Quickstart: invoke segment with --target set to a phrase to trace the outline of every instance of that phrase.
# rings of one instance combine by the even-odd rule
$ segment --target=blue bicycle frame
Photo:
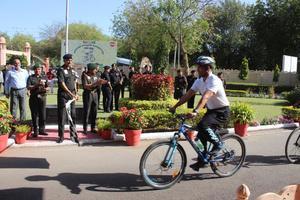
[[[215,158],[211,159],[208,156],[208,152],[207,152],[211,147],[212,144],[210,142],[208,146],[205,145],[204,148],[205,148],[204,151],[201,151],[197,146],[195,142],[191,140],[191,138],[187,135],[187,131],[190,130],[192,130],[192,126],[185,124],[183,118],[178,131],[179,132],[176,132],[171,140],[171,144],[164,159],[163,164],[165,167],[170,166],[172,165],[172,161],[178,145],[178,140],[179,140],[181,135],[183,135],[185,138],[190,144],[196,152],[198,156],[198,158],[202,159],[203,161],[207,163],[211,163],[218,162],[223,160],[223,158],[213,157]]]

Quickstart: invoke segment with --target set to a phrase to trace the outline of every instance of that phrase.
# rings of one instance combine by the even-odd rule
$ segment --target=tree
[[[280,69],[278,65],[277,63],[274,69],[273,78],[273,82],[277,83],[279,80],[280,73]]]
[[[29,42],[32,48],[32,52],[35,53],[36,51],[37,42],[36,42],[35,38],[31,35],[29,35],[17,33],[11,39],[7,46],[13,50],[20,51],[24,51],[25,43],[28,42]]]
[[[245,56],[242,61],[242,63],[240,69],[239,78],[242,80],[246,80],[248,79],[249,67],[248,60]]]
[[[274,66],[282,61],[282,55],[291,55],[298,56],[300,51],[300,45],[299,41],[300,35],[300,0],[265,0],[267,1],[258,0],[255,5],[251,7],[249,14],[251,31],[252,31],[252,36],[250,39],[250,60],[252,64],[264,67],[261,69],[267,69],[271,70],[273,65]]]
[[[215,50],[214,55],[219,66],[223,68],[236,68],[239,66],[240,62],[244,56],[244,48],[246,44],[247,40],[246,35],[249,31],[248,25],[247,10],[247,5],[237,0],[222,0],[219,5],[215,6],[210,6],[207,10],[205,14],[205,18],[210,24],[212,30],[210,34],[210,42],[216,51]]]

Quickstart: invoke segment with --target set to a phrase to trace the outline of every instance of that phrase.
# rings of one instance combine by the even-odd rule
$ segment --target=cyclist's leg
[[[221,109],[215,110],[208,110],[204,117],[202,119],[197,126],[199,131],[198,136],[199,139],[203,140],[206,145],[207,141],[208,141],[214,145],[212,151],[217,151],[221,149],[222,147],[222,143],[218,134],[214,131],[216,127],[220,127],[222,124],[226,123],[229,117],[230,112],[228,107],[226,107]]]

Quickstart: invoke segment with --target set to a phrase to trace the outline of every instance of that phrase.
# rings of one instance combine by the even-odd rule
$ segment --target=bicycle
[[[180,123],[180,128],[169,141],[159,141],[154,143],[147,148],[141,157],[139,169],[142,177],[146,184],[156,189],[164,189],[169,188],[181,180],[184,174],[187,163],[187,157],[183,147],[179,142],[182,134],[184,137],[197,153],[199,158],[210,164],[210,166],[213,172],[220,177],[228,177],[234,175],[242,166],[245,160],[246,154],[246,150],[244,142],[239,136],[231,134],[226,134],[219,138],[223,143],[224,148],[216,155],[209,154],[213,146],[209,141],[202,149],[196,141],[192,141],[188,135],[188,130],[194,130],[191,125],[185,124],[187,117],[185,116],[179,115]],[[232,148],[237,147],[236,150]],[[154,159],[153,163],[151,159]],[[233,168],[230,168],[232,164]]]
[[[300,127],[295,129],[294,129],[289,136],[286,143],[285,148],[285,154],[288,161],[293,164],[298,163],[300,163]]]

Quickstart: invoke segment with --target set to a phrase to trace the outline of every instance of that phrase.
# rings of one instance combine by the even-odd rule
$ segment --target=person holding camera
[[[33,128],[33,137],[37,137],[39,135],[49,135],[45,132],[46,110],[46,95],[48,88],[48,81],[46,76],[42,74],[42,69],[40,65],[37,64],[33,66],[34,74],[33,74],[28,78],[27,83],[27,88],[30,94],[29,102],[29,106],[31,111],[32,122]]]
[[[98,67],[96,63],[89,63],[87,66],[87,72],[83,72],[82,77],[83,95],[83,112],[84,110],[83,117],[83,133],[87,135],[87,127],[90,119],[91,125],[91,131],[92,133],[96,133],[96,128],[95,130],[97,113],[98,103],[98,95],[97,91],[100,85],[105,83],[106,85],[107,81],[99,78],[97,74],[97,69]]]

